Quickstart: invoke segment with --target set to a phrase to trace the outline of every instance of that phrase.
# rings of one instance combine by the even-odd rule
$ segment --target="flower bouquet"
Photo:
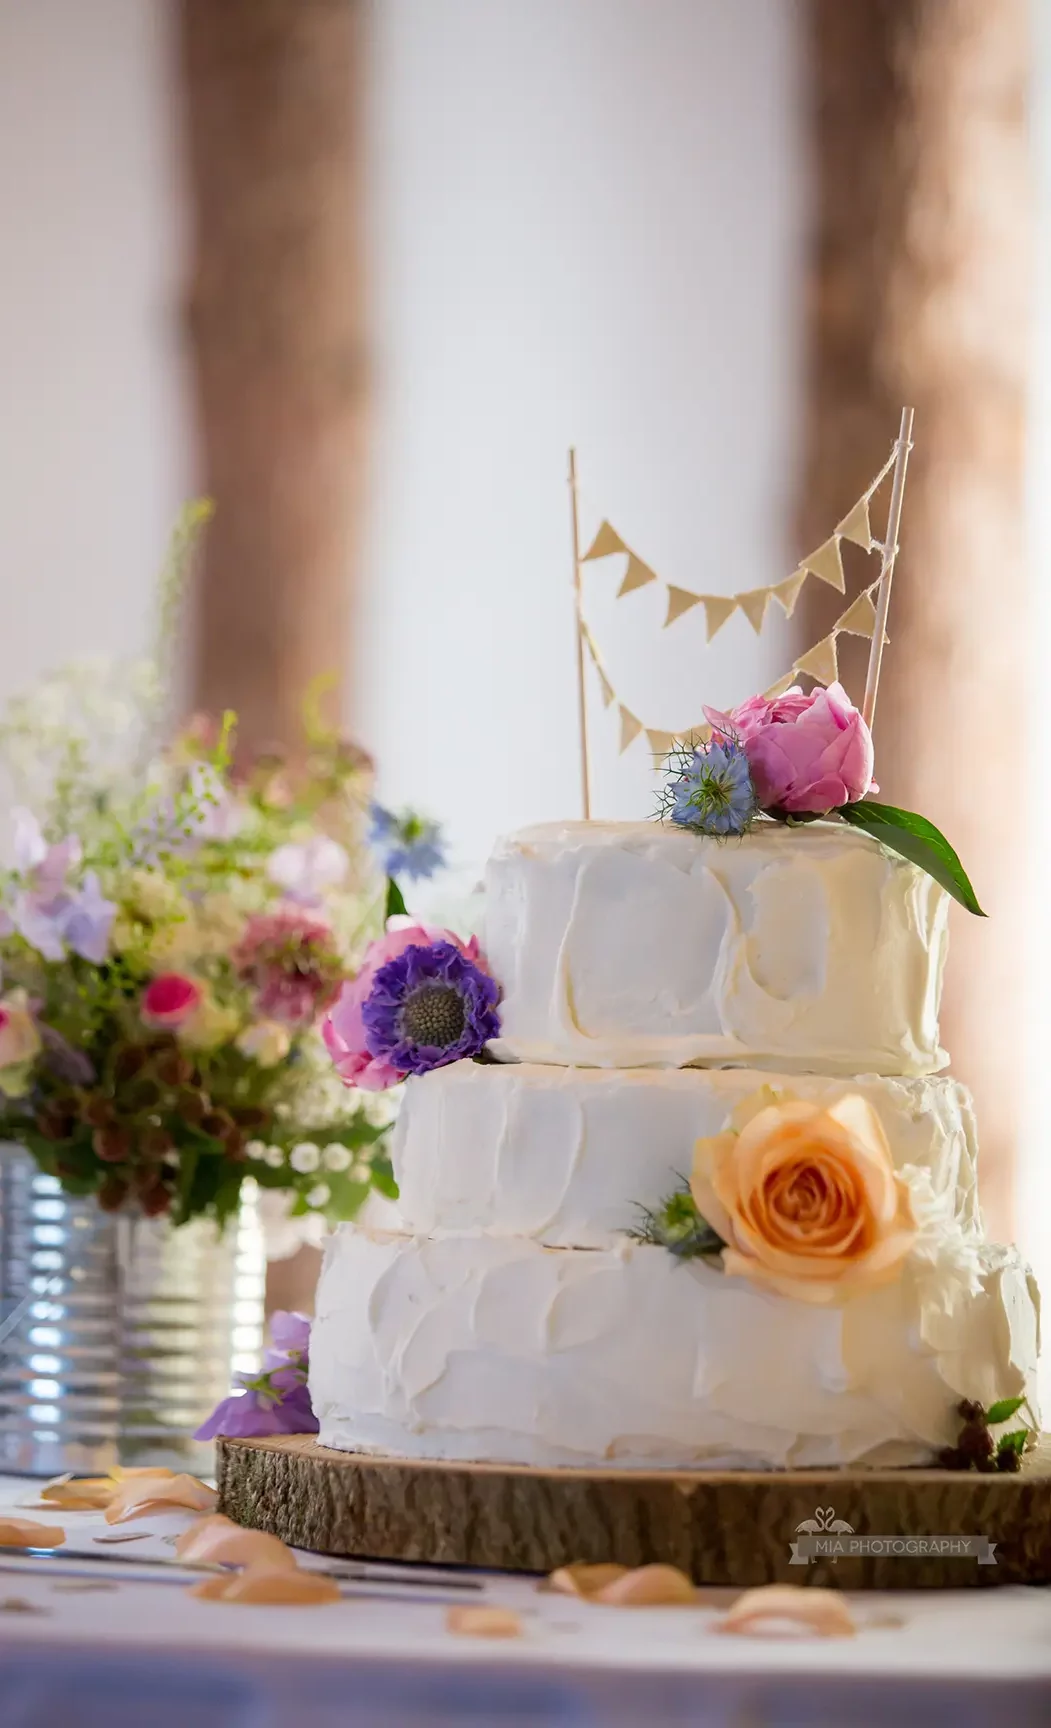
[[[0,743],[58,748],[52,795],[42,810],[15,809],[14,865],[0,877],[0,1132],[26,1147],[68,1193],[94,1196],[105,1211],[134,1209],[181,1224],[204,1213],[222,1223],[237,1207],[244,1177],[290,1193],[293,1208],[337,1219],[353,1215],[373,1185],[390,1187],[389,1167],[380,1151],[386,1123],[333,1085],[317,1027],[381,913],[378,890],[355,857],[355,833],[367,777],[363,760],[334,737],[311,729],[305,767],[297,776],[272,758],[237,776],[231,764],[231,726],[193,725],[136,780],[132,773],[110,784],[93,774],[83,720],[85,704],[98,722],[113,680],[100,669],[80,669],[51,681],[0,730]],[[117,685],[126,699],[134,674]]]

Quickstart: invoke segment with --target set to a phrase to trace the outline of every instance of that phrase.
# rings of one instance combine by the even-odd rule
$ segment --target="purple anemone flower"
[[[451,943],[439,941],[426,946],[413,944],[378,970],[362,1010],[367,1050],[373,1058],[382,1058],[402,1074],[419,1074],[481,1053],[488,1040],[497,1037],[501,1025],[496,1010],[500,990],[490,975]]]

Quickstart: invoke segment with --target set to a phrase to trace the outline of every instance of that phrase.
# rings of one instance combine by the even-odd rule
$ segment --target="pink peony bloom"
[[[400,1082],[404,1076],[384,1059],[373,1057],[368,1050],[362,1009],[370,993],[377,971],[411,946],[425,946],[438,942],[451,943],[476,965],[484,966],[476,937],[466,944],[446,929],[424,926],[407,919],[392,919],[386,933],[371,944],[356,976],[344,984],[337,1000],[323,1022],[323,1037],[338,1073],[346,1085],[372,1091],[380,1091]]]
[[[147,1025],[160,1029],[174,1029],[185,1025],[199,1008],[202,1000],[202,988],[192,978],[180,973],[167,973],[154,978],[144,991],[140,1006],[141,1017]]]
[[[326,922],[301,907],[287,905],[274,912],[255,915],[249,921],[232,959],[240,977],[253,991],[256,1008],[260,1016],[297,1029],[307,1025],[333,1000],[341,975],[341,963],[332,930]]]
[[[869,729],[839,683],[834,683],[826,689],[817,686],[809,695],[794,687],[772,701],[757,695],[727,714],[708,708],[705,715],[718,733],[736,736],[745,748],[760,807],[795,813],[821,813],[861,798],[872,788],[873,748]]]

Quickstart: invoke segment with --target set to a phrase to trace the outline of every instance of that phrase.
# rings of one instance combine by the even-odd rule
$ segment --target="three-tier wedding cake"
[[[925,872],[842,820],[792,826],[763,819],[738,839],[648,823],[562,823],[528,829],[499,843],[488,866],[483,954],[500,993],[498,1033],[476,1057],[410,1071],[393,1147],[401,1226],[395,1233],[344,1225],[327,1245],[311,1348],[311,1393],[323,1444],[357,1452],[546,1466],[676,1468],[919,1464],[954,1442],[959,1402],[1027,1398],[1034,1409],[1038,1294],[1018,1252],[986,1241],[977,1199],[975,1127],[968,1093],[944,1073],[937,1018],[947,939],[948,894]],[[397,1035],[436,1039],[459,959],[449,944],[442,966],[415,980]],[[382,1003],[364,1010],[372,1053],[393,1010]]]

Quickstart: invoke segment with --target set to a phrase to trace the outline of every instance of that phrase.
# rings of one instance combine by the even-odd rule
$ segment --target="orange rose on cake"
[[[896,1172],[879,1116],[864,1097],[850,1093],[827,1107],[765,1090],[735,1113],[730,1130],[696,1143],[690,1189],[699,1214],[726,1243],[721,1262],[727,1275],[744,1275],[783,1295],[814,1303],[835,1303],[897,1277],[917,1234],[908,1187]]]

